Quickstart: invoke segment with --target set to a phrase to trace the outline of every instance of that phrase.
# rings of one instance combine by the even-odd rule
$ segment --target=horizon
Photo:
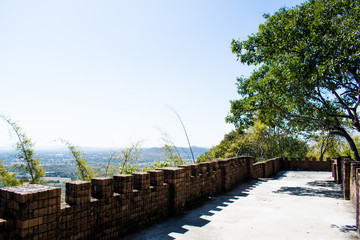
[[[35,152],[48,151],[69,151],[67,147],[65,146],[58,145],[56,146],[37,146],[33,148]],[[115,148],[107,147],[95,147],[79,146],[80,151],[97,151],[108,150],[106,151],[115,150],[119,150],[127,148],[128,147],[120,147],[113,149]],[[15,147],[1,147],[0,145],[0,152],[11,152],[16,151]],[[151,149],[160,149],[163,147],[155,147],[157,146],[151,147],[142,147],[140,146],[139,148],[144,150]],[[194,150],[194,148],[201,149],[208,149],[212,148],[210,147],[191,146]],[[181,149],[189,149],[189,147],[175,146],[176,148]]]
[[[263,13],[272,14],[282,7],[294,7],[305,0],[245,1],[191,1],[171,2],[163,0],[130,2],[109,0],[105,2],[87,0],[71,1],[14,1],[6,0],[0,2],[0,30],[3,36],[0,40],[0,75],[2,91],[0,98],[0,113],[19,123],[23,131],[36,145],[54,147],[54,139],[65,139],[78,146],[118,148],[143,140],[143,147],[162,146],[161,132],[167,132],[176,146],[188,146],[185,135],[177,116],[165,106],[171,106],[180,115],[188,133],[192,146],[215,146],[223,139],[224,135],[235,129],[233,125],[225,123],[225,118],[230,109],[230,100],[239,98],[236,87],[236,78],[242,75],[249,76],[254,68],[239,63],[231,52],[230,45],[232,39],[245,38],[258,30],[258,25],[264,22]],[[0,147],[11,147],[17,139],[8,135],[9,126],[0,120]]]

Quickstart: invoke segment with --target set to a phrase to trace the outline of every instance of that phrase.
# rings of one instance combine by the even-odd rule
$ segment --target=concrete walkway
[[[169,219],[164,222],[125,237],[124,239],[149,240],[159,239],[164,240],[176,239],[197,240],[223,240],[242,239],[246,240],[289,239],[312,239],[316,240],[327,239],[357,239],[355,223],[355,211],[351,205],[350,201],[343,200],[340,186],[333,183],[330,172],[316,172],[290,171],[288,172],[280,172],[274,179],[252,180],[248,183],[242,184],[226,194],[212,198],[202,206],[187,212],[178,217]]]

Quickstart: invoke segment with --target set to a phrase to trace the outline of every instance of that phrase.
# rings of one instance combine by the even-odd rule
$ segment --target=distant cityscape
[[[60,150],[42,150],[36,151],[35,156],[40,158],[41,164],[44,168],[46,173],[45,177],[58,178],[67,178],[72,180],[76,180],[76,171],[74,161],[70,152],[62,149]],[[93,168],[100,170],[107,162],[111,153],[115,152],[115,150],[103,149],[88,148],[83,151],[83,156]],[[165,160],[161,148],[153,147],[155,148],[143,148],[139,154],[139,158],[136,162],[132,162],[140,168],[148,167],[154,164],[155,160],[161,162]],[[16,156],[15,151],[5,150],[0,150],[0,160],[2,160],[6,166],[19,165],[24,164]],[[178,150],[180,154],[185,161],[191,162],[191,154],[189,148],[178,147]],[[199,156],[205,153],[208,148],[196,147],[192,147],[195,159]]]
[[[45,172],[45,184],[50,186],[59,187],[62,189],[62,201],[64,201],[65,191],[65,183],[74,180],[78,179],[74,160],[71,154],[68,150],[60,149],[53,149],[51,150],[36,150],[35,157],[40,157],[41,164],[44,168]],[[100,173],[102,169],[104,169],[109,159],[109,155],[115,152],[115,150],[105,149],[85,148],[87,149],[80,149],[83,150],[83,157],[86,159],[93,169]],[[155,147],[153,148],[143,148],[139,154],[139,158],[136,162],[132,162],[140,169],[149,167],[157,161],[162,163],[165,159],[160,148]],[[20,178],[24,177],[24,172],[19,172],[10,166],[24,164],[16,157],[16,153],[12,150],[0,150],[0,159],[6,166],[10,167],[10,171],[17,172],[16,177]],[[191,154],[189,148],[178,147],[177,149],[182,157],[186,161],[191,162]],[[205,153],[208,148],[192,147],[195,159],[199,156]],[[112,164],[116,165],[116,160],[114,160]]]

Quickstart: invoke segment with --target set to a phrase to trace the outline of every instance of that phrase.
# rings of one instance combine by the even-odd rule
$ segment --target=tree
[[[336,147],[334,148],[330,148],[329,151],[331,152],[335,152],[335,154],[328,155],[330,156],[348,156],[352,158],[354,157],[352,152],[348,144],[346,144],[346,141],[339,141]],[[353,136],[353,139],[356,146],[358,149],[360,146],[360,136]]]
[[[61,139],[60,141],[66,145],[70,151],[72,155],[75,162],[77,168],[77,172],[80,179],[84,181],[91,181],[91,179],[97,176],[97,175],[87,162],[87,158],[86,160],[83,156],[83,153],[79,150],[77,146],[74,145],[68,141]]]
[[[329,134],[323,131],[319,131],[321,132],[317,132],[309,137],[309,140],[312,140],[313,142],[311,149],[311,151],[307,154],[310,156],[319,156],[320,159],[324,159],[326,156],[331,157],[335,156],[339,156],[341,155],[340,151],[340,147],[342,143],[340,136],[334,135]]]
[[[118,157],[118,153],[114,151],[115,152],[108,153],[110,154],[104,153],[102,154],[104,157],[108,159],[105,166],[104,164],[102,167],[102,169],[101,171],[105,177],[107,177],[115,175],[116,169],[115,165],[113,163],[116,159]]]
[[[117,156],[119,162],[118,173],[123,174],[131,174],[131,173],[139,171],[139,170],[134,163],[134,161],[138,161],[140,157],[140,155],[139,155],[142,150],[140,147],[142,143],[141,141],[135,143],[130,145],[129,147],[122,149],[120,154]]]
[[[1,115],[0,118],[10,125],[17,138],[16,149],[16,155],[20,160],[24,162],[24,165],[15,166],[16,168],[25,172],[29,174],[30,178],[29,182],[32,184],[43,183],[43,179],[42,179],[45,174],[44,168],[40,166],[40,158],[34,158],[33,144],[30,138],[28,138],[17,123],[13,121],[9,118],[5,116]]]
[[[21,185],[22,183],[22,181],[17,179],[15,176],[17,174],[13,173],[10,173],[7,168],[1,160],[0,162],[0,187],[5,186],[14,186]]]
[[[161,133],[164,144],[161,148],[161,150],[162,154],[165,159],[164,163],[161,165],[168,167],[178,167],[176,166],[187,164],[187,163],[182,157],[178,149],[175,145],[169,134],[164,131],[161,131],[159,128],[160,133]],[[194,156],[191,149],[192,157]],[[159,166],[159,163],[154,164]]]
[[[254,124],[254,111],[262,122],[270,126],[275,126],[283,124],[290,125],[295,130],[308,132],[322,130],[345,138],[354,155],[355,160],[360,160],[357,148],[349,132],[353,129],[360,132],[358,109],[360,102],[360,23],[360,1],[354,0],[311,0],[291,9],[282,8],[272,16],[265,14],[266,23],[260,25],[257,33],[250,35],[246,41],[233,40],[231,44],[233,52],[241,63],[259,66],[249,77],[239,77],[237,85],[241,99],[231,101],[231,110],[226,120],[238,127],[247,128]]]
[[[231,132],[225,135],[224,139],[220,143],[220,144],[212,148],[203,155],[198,158],[198,162],[210,161],[214,159],[220,159],[241,156],[253,156],[255,161],[260,161],[280,156],[289,157],[302,157],[306,156],[308,149],[307,143],[303,140],[299,139],[294,135],[293,135],[289,129],[282,129],[278,127],[271,128],[271,127],[265,125],[259,121],[255,121],[253,126],[244,131],[240,129]]]

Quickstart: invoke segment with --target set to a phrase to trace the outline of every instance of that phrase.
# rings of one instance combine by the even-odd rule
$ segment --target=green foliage
[[[121,152],[118,156],[117,158],[119,162],[118,173],[123,174],[130,174],[134,172],[138,172],[139,168],[133,163],[138,161],[140,157],[140,152],[143,150],[139,147],[141,146],[141,142],[137,142],[126,148],[121,150]]]
[[[301,140],[290,134],[289,130],[281,129],[277,127],[273,128],[266,126],[259,121],[255,121],[253,126],[245,131],[238,129],[238,131],[233,131],[226,135],[219,145],[212,148],[203,155],[200,156],[197,161],[202,162],[210,161],[216,159],[220,159],[241,156],[253,156],[255,161],[260,161],[280,156],[289,157],[302,157],[306,155],[308,148],[306,142]]]
[[[22,131],[21,127],[15,122],[14,122],[9,118],[2,115],[0,117],[6,122],[10,125],[18,140],[16,144],[16,155],[20,160],[24,162],[24,165],[15,166],[16,168],[25,172],[30,176],[29,183],[34,184],[43,183],[43,177],[45,173],[44,169],[40,165],[40,158],[34,158],[33,144],[30,138],[27,137]]]
[[[106,164],[107,165],[103,165],[101,170],[102,174],[106,177],[113,176],[115,175],[117,169],[116,168],[113,162],[116,160],[117,156],[117,152],[113,152],[109,154],[105,153],[102,155],[108,159],[108,160]]]
[[[173,167],[177,167],[177,166],[186,164],[186,161],[183,160],[180,154],[177,149],[174,145],[171,145],[165,144],[161,149],[162,152],[166,162],[168,166]]]
[[[341,152],[340,147],[343,142],[341,138],[338,136],[329,134],[324,131],[320,131],[315,134],[309,136],[309,140],[312,140],[313,143],[308,154],[309,158],[311,156],[315,156],[321,158],[340,156]]]
[[[345,141],[340,141],[340,143],[337,149],[336,149],[339,154],[335,155],[336,156],[349,156],[354,159],[353,151],[350,148],[348,144],[347,145]],[[357,136],[353,137],[355,145],[356,145],[357,149],[359,149],[360,145],[360,136]],[[333,154],[332,156],[334,156]]]
[[[110,153],[103,153],[102,156],[107,159],[106,164],[102,164],[99,171],[101,175],[107,177],[111,177],[117,174],[130,174],[134,172],[138,172],[144,170],[139,168],[133,163],[138,161],[140,157],[140,153],[142,149],[140,148],[141,142],[138,142],[128,147],[120,150],[120,152],[114,151]],[[90,181],[92,179],[100,175],[89,165],[87,159],[83,158],[83,153],[78,148],[78,147],[65,140],[59,140],[67,146],[71,153],[73,157],[77,170],[78,177],[82,180],[86,181]]]
[[[307,156],[311,157],[315,156],[321,158],[333,157],[338,156],[350,156],[351,158],[355,158],[354,157],[353,153],[346,141],[339,137],[334,135],[327,135],[322,132],[320,132],[316,134],[318,135],[311,136],[310,138],[313,142],[309,152],[308,152]],[[352,136],[352,137],[357,148],[359,148],[360,146],[360,136],[356,135],[354,136]]]
[[[168,163],[166,160],[161,162],[158,160],[156,160],[154,164],[147,169],[148,170],[152,170],[161,168],[166,167],[172,167],[170,163],[169,165],[169,161]]]
[[[71,153],[73,157],[75,163],[77,167],[77,172],[80,179],[84,181],[91,181],[91,179],[97,176],[97,175],[87,162],[87,160],[81,156],[84,154],[79,150],[77,146],[74,145],[68,141],[64,140],[60,140],[61,142],[67,146]]]
[[[9,172],[7,167],[4,165],[3,161],[0,160],[0,187],[7,186],[15,186],[23,184],[21,180],[17,180],[15,176],[16,175],[15,173],[11,173]]]
[[[323,130],[344,137],[347,141],[354,155],[356,160],[360,160],[355,144],[348,132],[349,128],[360,132],[360,123],[357,111],[360,101],[359,89],[360,79],[360,2],[353,0],[311,0],[291,9],[283,8],[271,16],[265,15],[266,22],[260,25],[257,33],[250,35],[246,41],[232,41],[232,50],[237,56],[239,61],[244,64],[260,66],[248,78],[242,77],[238,78],[237,88],[241,98],[231,102],[231,110],[226,120],[243,129],[247,129],[254,124],[255,116],[262,122],[272,127],[284,124],[292,126],[292,130],[311,131]]]
[[[164,140],[164,144],[162,148],[161,149],[162,154],[165,159],[165,160],[162,165],[166,166],[167,167],[177,167],[177,166],[186,164],[186,163],[185,159],[184,161],[180,153],[169,135],[165,132],[161,131],[162,137],[163,142]]]

